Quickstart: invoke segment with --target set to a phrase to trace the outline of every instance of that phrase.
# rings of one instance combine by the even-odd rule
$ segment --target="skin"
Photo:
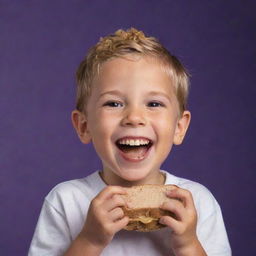
[[[129,220],[125,217],[121,208],[125,203],[120,195],[126,193],[124,187],[142,184],[164,184],[164,178],[160,172],[160,167],[170,152],[173,144],[181,144],[190,122],[190,112],[186,111],[180,113],[177,100],[171,78],[164,71],[157,60],[144,57],[116,58],[108,61],[101,66],[99,75],[94,78],[92,92],[84,114],[76,110],[72,112],[72,122],[81,141],[86,144],[92,142],[98,154],[102,161],[103,169],[101,176],[105,183],[109,185],[92,200],[84,227],[65,255],[99,255],[102,251],[111,241],[116,233],[126,226]],[[173,212],[179,218],[175,219],[165,216],[160,221],[172,229],[172,236],[170,240],[175,255],[205,255],[196,235],[196,212],[191,194],[185,190],[177,188],[166,195],[172,198],[179,198],[180,202],[174,199],[169,203],[162,206],[162,208]],[[118,138],[146,138],[151,140],[153,144],[148,153],[140,161],[124,157],[116,145]]]

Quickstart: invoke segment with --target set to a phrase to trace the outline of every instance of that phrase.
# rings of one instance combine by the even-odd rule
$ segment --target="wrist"
[[[188,256],[192,255],[203,256],[207,256],[207,255],[201,244],[198,239],[195,239],[185,246],[178,247],[173,249],[175,256]]]
[[[100,251],[100,252],[105,248],[107,244],[101,243],[99,241],[95,241],[90,237],[81,233],[77,236],[78,241],[83,244],[95,251]]]
[[[102,246],[95,244],[89,240],[84,236],[80,234],[79,234],[75,240],[73,241],[71,245],[67,251],[64,256],[99,256],[102,252],[105,247],[106,246]]]

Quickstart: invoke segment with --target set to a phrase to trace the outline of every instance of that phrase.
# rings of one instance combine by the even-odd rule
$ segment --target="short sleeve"
[[[221,209],[217,201],[211,192],[204,186],[196,182],[184,179],[180,179],[178,185],[185,189],[189,190],[192,194],[196,209],[198,218],[197,223],[197,235],[200,242],[206,252],[208,256],[231,256],[231,250],[227,234],[222,215]]]
[[[210,193],[210,200],[212,204],[212,206],[207,206],[212,209],[212,212],[203,220],[201,222],[198,227],[197,231],[199,240],[200,240],[208,256],[231,256],[231,250],[228,239],[223,219],[220,207],[219,205],[212,195]]]
[[[64,216],[46,200],[45,200],[41,211],[37,225],[30,247],[29,251],[28,256],[62,256],[67,249],[67,247],[71,242],[71,237],[69,229],[66,221]]]

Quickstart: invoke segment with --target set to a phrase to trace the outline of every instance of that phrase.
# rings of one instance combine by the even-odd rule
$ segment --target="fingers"
[[[103,201],[108,199],[112,197],[112,196],[116,194],[121,194],[119,195],[125,194],[127,193],[125,189],[125,188],[118,186],[108,186],[100,192],[97,197],[98,199]]]
[[[123,218],[124,217],[124,213],[122,209],[120,207],[116,207],[118,208],[115,208],[111,211],[110,212],[109,216],[110,220],[115,222]]]
[[[108,229],[115,233],[119,231],[125,227],[128,223],[129,221],[129,217],[125,216],[123,210],[120,208],[118,207],[109,212],[108,219],[107,223],[109,223]]]
[[[119,231],[125,227],[129,222],[129,217],[126,216],[121,219],[117,220],[113,226],[112,226],[114,233],[118,232]]]
[[[106,210],[110,211],[115,208],[118,207],[127,205],[126,204],[126,203],[124,199],[119,195],[116,194],[112,196],[109,200],[105,202],[106,204]]]
[[[185,189],[179,188],[178,187],[173,189],[166,192],[166,195],[170,198],[169,201],[164,203],[161,208],[168,211],[172,212],[176,215],[178,220],[183,220],[190,216],[194,217],[196,214],[196,212],[193,199],[191,192]]]
[[[169,198],[172,198],[180,200],[183,204],[185,208],[194,208],[194,204],[191,192],[185,189],[179,188],[178,187],[168,191],[166,194]]]
[[[163,206],[162,204],[161,209],[166,210],[174,214],[175,215],[175,219],[178,220],[182,221],[186,216],[186,208],[185,210],[183,203],[175,199],[171,199],[167,202],[163,203]]]
[[[123,210],[120,208],[126,204],[124,199],[120,196],[126,193],[126,189],[118,186],[108,186],[99,193],[92,201],[92,209],[94,209],[95,215],[99,216],[99,219],[103,220],[106,222],[110,221],[111,222],[115,222],[123,218],[124,216]]]
[[[192,194],[188,190],[182,189],[178,187],[168,191],[166,194],[169,198],[169,200],[164,203],[161,207],[161,209],[163,209],[175,214],[175,217],[169,216],[165,216],[161,217],[160,222],[161,223],[168,226],[172,229],[174,233],[178,234],[182,234],[188,232],[185,230],[190,230],[190,229],[195,227],[197,218],[196,210],[194,204]]]
[[[101,246],[106,246],[112,239],[116,232],[117,232],[123,228],[127,225],[129,221],[129,217],[124,217],[123,211],[120,206],[124,205],[125,203],[120,194],[125,194],[126,192],[124,188],[115,186],[109,186],[104,189],[91,201],[90,205],[84,226],[82,231],[84,235],[88,237],[91,242],[92,240],[94,244],[98,244]]]
[[[109,186],[104,189],[92,200],[92,204],[96,207],[99,208],[103,208],[107,211],[111,211],[113,208],[126,205],[124,199],[119,195],[125,194],[126,192],[126,190],[124,188],[116,186]]]
[[[176,233],[178,232],[176,231],[181,231],[181,227],[182,227],[181,223],[177,220],[171,217],[167,216],[162,216],[164,217],[161,217],[159,221],[160,223],[169,227]]]

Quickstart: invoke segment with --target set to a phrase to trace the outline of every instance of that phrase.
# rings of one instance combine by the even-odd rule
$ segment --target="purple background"
[[[256,178],[255,133],[256,110],[255,106],[256,34],[255,1],[135,1],[83,0],[63,1],[0,1],[0,159],[0,255],[26,255],[44,198],[51,188],[60,182],[85,176],[101,166],[91,146],[85,146],[79,142],[70,122],[70,115],[75,103],[75,88],[74,75],[76,68],[88,49],[97,42],[100,37],[113,32],[119,28],[136,27],[158,38],[172,52],[180,58],[190,71],[192,87],[189,106],[192,113],[192,122],[186,139],[183,145],[175,148],[162,167],[177,175],[195,180],[207,186],[213,193],[221,205],[227,229],[234,255],[256,255],[255,178]]]

